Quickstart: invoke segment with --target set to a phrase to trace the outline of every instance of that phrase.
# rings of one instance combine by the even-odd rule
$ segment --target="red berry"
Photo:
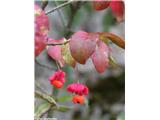
[[[85,99],[84,96],[76,95],[74,97],[73,95],[72,101],[74,104],[78,104],[76,103],[80,104],[84,104]]]
[[[63,84],[63,83],[57,80],[54,80],[54,82],[53,80],[51,84],[57,88],[60,89],[58,88],[62,88]]]

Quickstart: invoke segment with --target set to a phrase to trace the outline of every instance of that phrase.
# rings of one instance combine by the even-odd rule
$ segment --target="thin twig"
[[[48,15],[50,13],[54,12],[54,11],[63,7],[70,4],[70,3],[74,2],[74,0],[70,0],[66,2],[50,10],[46,11],[46,15]]]
[[[56,65],[58,69],[59,70],[60,70],[60,66],[58,62],[59,61],[56,61]]]
[[[48,46],[53,46],[60,45],[64,45],[68,43],[69,43],[70,40],[67,40],[61,43],[47,43]]]

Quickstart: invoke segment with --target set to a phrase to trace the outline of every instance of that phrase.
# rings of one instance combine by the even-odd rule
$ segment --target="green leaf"
[[[71,101],[72,97],[73,96],[61,96],[63,97],[59,97],[58,100],[57,98],[58,102],[62,102]]]
[[[35,109],[35,117],[34,115],[35,119],[39,118],[51,108],[51,104],[47,102],[45,102],[41,104]]]
[[[62,45],[61,49],[63,60],[64,58],[65,63],[72,66],[73,67],[75,67],[76,63],[76,62],[71,55],[69,47],[69,44],[64,44],[66,45]]]
[[[52,109],[57,110],[63,112],[65,112],[74,108],[72,107],[67,106],[61,105],[57,107],[53,107]]]

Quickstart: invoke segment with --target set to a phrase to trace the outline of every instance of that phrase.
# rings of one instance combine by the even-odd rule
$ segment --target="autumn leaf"
[[[36,35],[39,33],[35,33],[35,57],[36,57],[44,50],[46,46],[45,41],[46,40],[44,35]]]
[[[47,50],[48,55],[53,59],[57,61],[58,61],[58,62],[62,68],[64,65],[64,61],[62,57],[61,50],[61,46],[57,45],[53,46],[49,46]],[[59,43],[63,42],[64,39],[58,40],[51,40],[51,38],[48,42],[49,44],[52,43]]]
[[[73,67],[75,67],[76,63],[76,62],[71,55],[69,47],[69,44],[64,44],[66,45],[62,45],[61,49],[62,57],[66,64],[71,65]]]
[[[96,51],[92,54],[91,58],[94,65],[97,71],[97,72],[102,73],[105,71],[109,64],[108,55],[109,57],[109,49],[107,45],[101,41],[98,41],[97,46],[97,47]]]
[[[93,36],[92,38],[89,33],[83,31],[79,31],[73,34],[69,43],[70,47],[71,54],[74,59],[81,64],[85,64],[86,60],[92,55],[95,50],[96,46],[96,42]]]

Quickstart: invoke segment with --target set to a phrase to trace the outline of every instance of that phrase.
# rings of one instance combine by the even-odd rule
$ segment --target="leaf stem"
[[[60,70],[61,69],[59,64],[56,60],[56,65],[58,70]]]
[[[125,41],[123,39],[116,35],[108,32],[102,32],[104,33],[99,33],[103,36],[104,36],[113,42],[113,43],[122,48],[125,49]],[[105,39],[100,39],[104,42],[107,40]]]
[[[63,45],[67,44],[67,42],[68,44],[70,40],[67,40],[61,43],[49,43],[46,45],[50,46]]]

